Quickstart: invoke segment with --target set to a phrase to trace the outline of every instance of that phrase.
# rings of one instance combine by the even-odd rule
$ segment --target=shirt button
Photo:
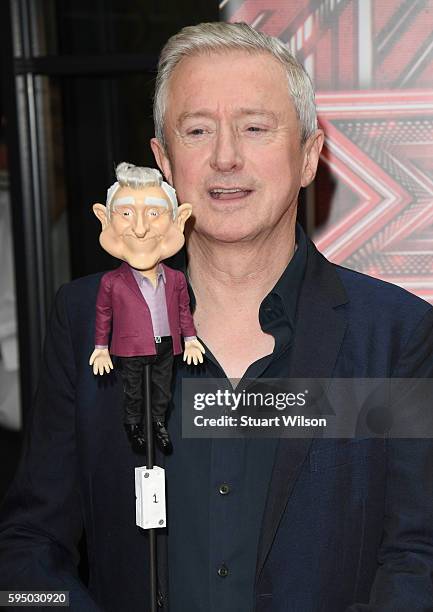
[[[221,495],[226,495],[229,493],[230,489],[229,485],[225,484],[221,484],[219,488],[219,491]]]
[[[224,564],[222,564],[218,569],[218,571],[217,572],[220,577],[226,577],[228,574],[228,569],[226,565]]]

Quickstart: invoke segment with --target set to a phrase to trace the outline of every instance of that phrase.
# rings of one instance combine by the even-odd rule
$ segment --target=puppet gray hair
[[[173,218],[176,219],[178,204],[175,189],[170,185],[162,180],[162,175],[157,169],[145,167],[136,166],[130,163],[124,162],[117,165],[115,172],[117,181],[108,188],[106,202],[108,217],[111,218],[112,206],[112,202],[115,194],[120,187],[129,187],[133,189],[141,189],[147,187],[161,187],[168,197],[172,205]]]

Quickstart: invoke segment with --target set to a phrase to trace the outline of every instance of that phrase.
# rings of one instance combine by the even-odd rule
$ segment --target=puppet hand
[[[203,354],[206,352],[203,346],[197,339],[185,341],[185,348],[183,356],[183,361],[186,361],[188,365],[192,362],[196,365],[199,363],[203,363]]]
[[[96,376],[98,373],[103,376],[104,372],[108,373],[113,369],[113,365],[108,349],[95,349],[92,354],[89,361],[89,365],[93,366],[93,372]]]

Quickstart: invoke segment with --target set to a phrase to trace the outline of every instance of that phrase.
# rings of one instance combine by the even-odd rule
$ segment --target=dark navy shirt
[[[210,439],[183,439],[181,435],[181,379],[186,376],[213,378],[223,378],[222,384],[229,384],[221,367],[208,350],[204,365],[193,372],[182,365],[177,368],[173,404],[168,426],[174,447],[174,453],[166,459],[169,593],[169,612],[246,612],[253,609],[255,568],[259,536],[268,487],[271,476],[277,440],[268,438]],[[262,330],[273,335],[276,341],[273,353],[258,360],[249,366],[243,378],[275,378],[288,377],[288,364],[298,299],[306,264],[307,251],[305,236],[301,228],[297,227],[297,250],[276,285],[262,301],[259,311],[259,319]]]

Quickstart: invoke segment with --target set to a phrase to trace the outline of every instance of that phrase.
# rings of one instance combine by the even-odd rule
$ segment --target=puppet
[[[116,167],[116,182],[108,189],[106,205],[95,203],[92,210],[101,223],[100,245],[110,254],[123,261],[119,268],[104,274],[101,279],[96,304],[95,347],[89,361],[95,375],[109,373],[114,368],[111,355],[117,357],[124,390],[124,426],[133,450],[143,454],[146,448],[143,413],[143,387],[145,364],[152,364],[152,415],[155,440],[164,454],[172,453],[172,446],[165,422],[170,393],[174,356],[182,352],[181,336],[184,341],[183,359],[189,364],[203,363],[204,346],[198,341],[190,309],[186,280],[182,272],[170,268],[160,262],[178,252],[184,244],[184,226],[193,209],[187,202],[178,207],[175,190],[163,180],[159,170],[135,166],[124,162]]]

